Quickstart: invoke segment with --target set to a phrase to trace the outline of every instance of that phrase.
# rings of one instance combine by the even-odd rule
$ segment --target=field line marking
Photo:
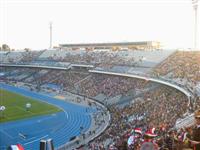
[[[13,139],[13,137],[6,132],[7,131],[1,130],[0,131],[6,135],[10,138]]]
[[[31,140],[36,138],[37,137],[32,137],[26,140]]]
[[[49,135],[45,135],[45,136],[39,138],[29,142],[28,142],[23,145],[27,145],[39,140],[41,140],[43,138],[47,137]]]
[[[19,109],[24,111],[25,112],[31,113],[32,114],[36,114],[30,111],[27,111],[22,108],[18,106],[14,106],[17,107]]]

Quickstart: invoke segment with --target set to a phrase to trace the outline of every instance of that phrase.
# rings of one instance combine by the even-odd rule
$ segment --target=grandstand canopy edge
[[[67,70],[71,68],[59,67],[46,66],[42,66],[30,65],[14,65],[4,64],[0,64],[0,67],[17,67],[21,68],[19,67],[24,68],[32,68],[47,69],[52,69],[63,70]]]
[[[54,66],[50,66],[38,65],[23,65],[15,64],[17,65],[11,64],[0,64],[0,67],[17,67],[21,68],[19,67],[26,68],[35,68],[44,69],[48,69],[63,70],[68,70],[74,67],[85,68],[86,68],[90,69],[94,67],[93,65],[76,64],[72,64],[67,67],[63,67],[57,66],[59,67]]]

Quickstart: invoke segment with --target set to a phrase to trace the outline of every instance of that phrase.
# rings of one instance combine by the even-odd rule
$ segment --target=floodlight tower
[[[198,45],[198,0],[192,0],[193,9],[194,9],[195,16],[194,20],[195,18],[194,25],[194,48],[197,49]]]
[[[50,27],[50,45],[49,47],[51,50],[52,46],[52,22],[49,23]]]

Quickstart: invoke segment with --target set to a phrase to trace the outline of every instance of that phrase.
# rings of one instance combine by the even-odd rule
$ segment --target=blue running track
[[[87,108],[83,106],[77,105],[64,101],[53,98],[46,95],[30,91],[26,89],[23,89],[16,87],[0,83],[0,88],[3,89],[20,94],[25,96],[30,97],[36,100],[43,101],[56,106],[62,109],[63,111],[57,113],[46,115],[15,121],[3,123],[0,123],[0,150],[5,150],[8,145],[20,143],[25,147],[25,150],[39,150],[39,143],[41,139],[47,139],[52,138],[55,147],[59,147],[69,141],[71,137],[80,135],[80,126],[84,127],[83,132],[87,131],[91,125],[91,118],[90,114],[96,111],[94,108]],[[25,136],[27,138],[23,138],[21,134]],[[86,109],[90,109],[87,112]]]

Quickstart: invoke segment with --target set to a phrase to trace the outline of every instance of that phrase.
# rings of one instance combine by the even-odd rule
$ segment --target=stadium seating
[[[184,114],[189,114],[200,107],[200,99],[197,92],[200,82],[200,60],[200,52],[184,52],[172,50],[170,51],[165,50],[161,51],[128,51],[91,51],[79,50],[75,51],[53,50],[46,50],[33,56],[34,58],[31,63],[36,65],[61,66],[69,67],[72,64],[83,64],[94,65],[95,69],[98,70],[141,75],[145,77],[153,77],[161,80],[170,79],[164,81],[173,81],[173,83],[184,88],[193,96],[191,100],[179,91],[163,85],[153,83],[147,80],[141,80],[110,75],[102,75],[88,72],[88,69],[78,69],[74,67],[67,71],[51,70],[47,70],[43,69],[35,70],[28,68],[24,69],[14,68],[8,69],[1,66],[2,74],[0,80],[8,83],[13,81],[27,83],[31,84],[33,87],[52,88],[45,85],[52,85],[59,86],[61,90],[55,89],[59,92],[71,92],[75,94],[80,94],[97,100],[102,102],[109,107],[112,117],[112,121],[109,129],[100,136],[90,143],[88,149],[95,145],[97,147],[107,147],[111,144],[119,148],[122,140],[127,139],[127,134],[130,134],[133,127],[140,127],[145,131],[153,126],[157,128],[157,133],[164,138],[173,127],[180,128],[191,125],[193,121],[191,117],[187,118]],[[46,97],[44,91],[43,95],[36,93],[31,94],[32,97],[49,102],[53,104],[61,106],[67,113],[67,117],[64,112],[56,114],[57,124],[52,119],[47,120],[56,128],[50,127],[43,131],[34,134],[35,139],[47,135],[54,139],[54,143],[57,147],[62,145],[67,141],[80,135],[80,126],[84,126],[84,131],[88,130],[91,124],[91,117],[96,110],[91,109],[86,113],[84,107],[78,107],[50,97]],[[12,63],[16,58],[16,61],[22,60],[26,61],[30,55],[0,53],[0,56],[8,55],[1,61],[7,63]],[[36,146],[35,142],[27,144],[33,140],[25,142],[27,149]],[[39,130],[40,126],[35,126],[35,130]],[[12,135],[9,130],[4,130],[10,135]],[[4,140],[1,142],[10,144],[8,141]],[[28,128],[23,127],[26,132]],[[182,122],[177,122],[178,118]],[[175,134],[178,138],[179,133]],[[50,94],[48,96],[56,96]],[[16,89],[16,92],[21,92]],[[185,134],[185,131],[180,132]]]

